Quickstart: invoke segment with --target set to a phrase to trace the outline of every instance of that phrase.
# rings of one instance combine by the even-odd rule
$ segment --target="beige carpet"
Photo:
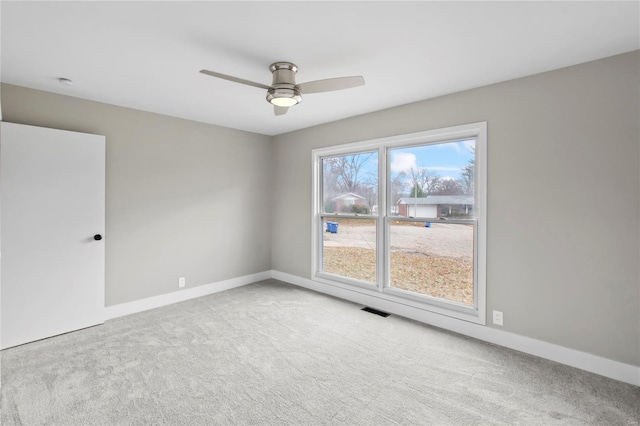
[[[545,360],[450,333],[394,316],[385,318],[361,311],[359,306],[269,279],[260,283],[110,321],[106,324],[2,351],[2,425],[229,425],[233,424],[294,425],[355,424],[363,425],[430,424],[550,424],[631,425],[640,422],[640,388]]]

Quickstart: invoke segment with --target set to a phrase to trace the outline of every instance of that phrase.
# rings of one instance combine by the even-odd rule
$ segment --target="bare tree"
[[[436,195],[463,195],[464,191],[462,186],[459,181],[452,179],[442,179],[434,193]]]
[[[468,164],[462,168],[461,175],[461,184],[466,195],[474,195],[474,186],[475,164],[475,159],[473,158],[468,161]],[[475,148],[473,151],[475,152]]]
[[[369,207],[371,208],[375,205],[377,205],[378,190],[378,183],[377,174],[369,173],[359,186],[360,195],[365,197]]]
[[[322,163],[323,171],[323,178],[322,195],[324,206],[325,211],[330,212],[334,212],[335,206],[332,200],[337,196],[339,192],[338,187],[338,183],[337,176],[332,173],[332,168],[331,159],[323,159]]]
[[[440,180],[441,180],[437,173],[432,172],[425,168],[412,168],[408,171],[408,177],[414,189],[416,186],[422,189],[423,195],[425,197],[427,197],[435,191],[438,187]],[[408,195],[413,196],[413,193]]]
[[[398,200],[405,195],[406,182],[407,176],[405,172],[400,172],[391,179],[391,190],[392,200],[391,200],[394,205],[398,202]]]
[[[335,181],[337,192],[351,192],[356,193],[364,178],[363,172],[363,168],[375,153],[366,153],[364,154],[359,154],[329,158],[325,160],[329,168],[329,172]]]
[[[367,167],[372,158],[377,153],[365,153],[361,154],[349,155],[323,158],[322,162],[323,174],[323,195],[324,208],[326,212],[333,212],[336,207],[334,199],[339,195],[343,193],[353,193],[361,196],[365,198],[370,209],[377,201],[377,173],[368,172],[372,167]]]

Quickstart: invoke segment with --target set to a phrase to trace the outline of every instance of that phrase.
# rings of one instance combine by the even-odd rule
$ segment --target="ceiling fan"
[[[303,94],[308,94],[340,90],[360,86],[365,84],[363,76],[355,76],[334,78],[319,80],[297,84],[295,82],[295,75],[298,69],[295,64],[288,62],[277,62],[272,64],[269,67],[273,77],[271,86],[203,69],[200,73],[219,78],[267,90],[266,100],[274,105],[274,112],[276,116],[286,114],[289,107],[293,106],[301,102]]]

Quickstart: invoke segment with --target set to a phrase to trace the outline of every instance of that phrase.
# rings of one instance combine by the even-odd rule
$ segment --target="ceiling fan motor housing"
[[[272,64],[271,64],[269,68],[272,73],[273,79],[271,84],[275,87],[277,84],[284,83],[295,85],[295,75],[298,70],[297,66],[291,63],[287,62],[277,62]]]
[[[268,90],[266,100],[275,105],[286,107],[294,105],[302,101],[301,93],[296,86],[295,81],[295,75],[297,71],[297,66],[288,62],[276,62],[269,67],[273,77],[271,88]]]

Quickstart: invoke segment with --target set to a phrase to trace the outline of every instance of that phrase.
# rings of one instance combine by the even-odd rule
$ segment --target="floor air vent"
[[[365,307],[360,310],[367,312],[381,316],[386,318],[387,317],[391,314],[381,311],[369,307]]]

